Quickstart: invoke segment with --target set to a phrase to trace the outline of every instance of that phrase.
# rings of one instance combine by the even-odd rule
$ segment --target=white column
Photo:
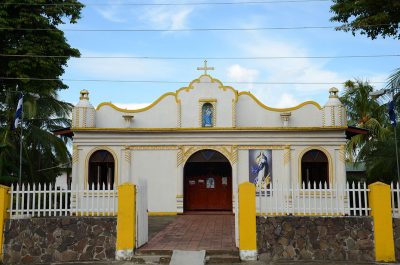
[[[232,195],[233,211],[235,218],[235,242],[237,247],[239,247],[239,232],[238,227],[239,229],[238,208],[238,173],[238,169],[237,165],[238,161],[236,161],[232,164]],[[237,156],[237,160],[238,160],[238,154]]]
[[[179,165],[177,169],[177,189],[176,202],[177,210],[176,208],[177,213],[183,213],[184,209],[183,205],[184,195],[183,184],[184,186],[183,180],[184,176],[182,175],[184,174],[183,169],[183,165]]]

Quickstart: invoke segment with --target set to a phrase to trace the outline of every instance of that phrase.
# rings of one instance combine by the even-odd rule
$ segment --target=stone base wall
[[[295,260],[338,260],[361,261],[374,261],[373,220],[369,217],[293,217],[257,217],[257,240],[258,250],[263,260],[276,260],[280,259]]]
[[[398,218],[393,218],[393,230],[394,236],[395,252],[395,256],[397,261],[400,261],[400,219]]]
[[[116,222],[116,217],[49,217],[47,218],[36,218],[28,219],[8,220],[5,226],[3,252],[4,250],[4,264],[33,263],[64,262],[72,261],[115,260]]]

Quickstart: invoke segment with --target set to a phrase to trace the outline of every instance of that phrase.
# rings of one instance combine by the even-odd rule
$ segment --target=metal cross
[[[214,67],[208,67],[207,64],[207,60],[205,60],[204,63],[204,67],[197,67],[197,70],[204,70],[204,74],[207,75],[207,70],[214,70]]]

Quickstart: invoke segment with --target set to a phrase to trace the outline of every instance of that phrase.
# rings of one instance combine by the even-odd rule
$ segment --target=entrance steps
[[[173,253],[173,250],[140,250],[140,249],[136,251],[135,255],[131,261],[135,264],[170,264]],[[221,263],[225,264],[236,263],[240,263],[240,258],[238,250],[205,250],[205,258],[206,264],[217,264]]]

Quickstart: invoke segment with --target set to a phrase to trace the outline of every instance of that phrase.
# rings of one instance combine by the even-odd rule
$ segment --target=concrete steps
[[[172,250],[137,250],[134,257],[131,262],[135,264],[168,264],[170,263],[173,252]],[[221,264],[240,263],[239,251],[235,250],[207,250],[205,256],[206,264]]]

